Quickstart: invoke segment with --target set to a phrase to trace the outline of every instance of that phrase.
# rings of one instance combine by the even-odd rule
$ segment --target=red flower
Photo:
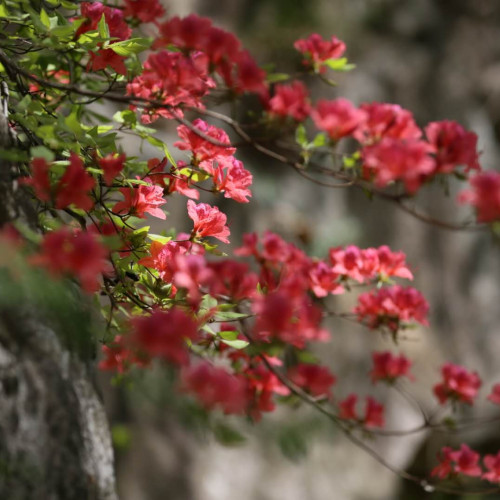
[[[352,420],[357,420],[358,418],[355,407],[358,399],[358,396],[355,394],[351,394],[339,403],[339,416],[341,419]]]
[[[230,233],[229,229],[226,225],[227,217],[217,208],[204,203],[196,204],[192,200],[188,200],[187,205],[188,214],[194,223],[193,234],[197,237],[206,237],[211,236],[216,238],[225,243],[230,243],[227,237]]]
[[[481,476],[482,471],[478,463],[480,455],[472,450],[466,445],[462,444],[459,450],[450,452],[450,457],[455,463],[453,470],[455,473],[475,477]]]
[[[408,377],[411,381],[415,379],[409,372],[411,365],[411,361],[403,355],[395,356],[387,350],[386,352],[374,352],[372,355],[374,366],[370,374],[371,376],[372,382],[384,381],[388,383],[393,383],[398,378],[404,376]]]
[[[98,366],[100,370],[115,370],[119,373],[123,373],[129,369],[134,364],[141,367],[145,366],[149,361],[145,358],[143,359],[137,356],[126,344],[126,340],[122,335],[117,335],[109,345],[103,345],[101,349],[105,358],[100,361]]]
[[[474,477],[480,476],[482,472],[478,463],[480,456],[466,445],[462,444],[459,450],[455,451],[448,447],[443,447],[438,456],[440,464],[433,469],[430,476],[436,476],[441,479],[445,479],[452,474],[461,474]]]
[[[500,219],[500,172],[492,171],[485,171],[476,175],[469,180],[471,190],[462,191],[459,195],[458,199],[460,203],[473,205],[476,209],[478,222],[488,223]]]
[[[214,296],[220,295],[229,296],[233,300],[238,301],[256,296],[258,279],[256,274],[249,271],[249,265],[232,260],[220,260],[207,263],[214,273],[215,278],[210,287],[210,294]]]
[[[330,59],[335,59],[339,58],[344,54],[346,47],[342,41],[333,36],[332,36],[330,40],[325,40],[318,34],[312,34],[306,39],[299,39],[294,44],[295,49],[304,54],[306,58],[303,62],[306,66],[312,65],[315,70],[323,73],[326,69],[322,63]]]
[[[351,102],[343,98],[339,98],[331,101],[325,100],[319,100],[316,106],[311,112],[311,116],[317,128],[327,132],[330,138],[335,141],[353,134],[363,120],[365,115],[363,111],[358,110]]]
[[[448,477],[452,473],[453,469],[452,462],[452,456],[453,450],[449,447],[443,447],[440,451],[438,455],[438,459],[440,462],[431,472],[431,476],[436,476],[440,479],[444,479]]]
[[[127,69],[124,62],[124,57],[119,55],[111,49],[100,49],[95,53],[90,51],[90,60],[87,67],[87,70],[97,71],[106,69],[108,67],[112,68],[116,73],[123,75],[127,75]]]
[[[399,105],[375,102],[370,104],[366,103],[362,104],[360,108],[365,114],[365,118],[353,135],[357,140],[363,144],[368,144],[377,142],[386,137],[402,140],[418,140],[422,136],[422,132],[415,122],[412,113],[402,108]]]
[[[339,274],[335,272],[332,268],[322,261],[312,263],[309,270],[310,288],[317,297],[325,297],[330,293],[335,295],[343,293],[345,290],[343,286],[338,282]]]
[[[125,4],[124,17],[133,17],[143,22],[153,22],[160,18],[165,14],[165,10],[158,0],[124,0]]]
[[[336,381],[336,377],[325,367],[313,364],[300,364],[293,368],[288,374],[289,379],[298,386],[308,391],[314,396],[326,396],[331,397],[330,388]]]
[[[483,458],[483,462],[485,466],[489,471],[482,475],[482,479],[484,479],[494,483],[500,483],[500,451],[495,455],[487,455]]]
[[[189,241],[183,242],[168,241],[165,245],[153,240],[150,247],[150,257],[146,257],[138,261],[139,264],[156,269],[159,273],[161,279],[168,283],[172,282],[174,270],[175,257],[186,253],[191,245]]]
[[[477,372],[468,372],[463,366],[447,363],[442,366],[441,370],[443,378],[443,382],[434,386],[433,390],[440,403],[443,404],[449,399],[467,403],[471,405],[482,383]]]
[[[205,54],[198,52],[186,55],[179,52],[164,51],[150,54],[143,67],[143,72],[127,85],[127,94],[137,96],[142,98],[158,100],[165,104],[165,108],[147,107],[142,110],[142,121],[146,123],[152,122],[160,117],[172,118],[172,112],[171,108],[175,108],[175,116],[182,116],[183,112],[179,106],[182,104],[193,107],[204,108],[202,97],[206,95],[211,88],[215,87],[215,82],[208,74],[208,68],[209,60]]]
[[[384,325],[393,332],[397,332],[401,322],[406,322],[411,320],[415,320],[425,326],[428,326],[427,315],[429,306],[424,297],[415,289],[411,287],[404,288],[398,285],[396,285],[386,288],[382,288],[375,292],[368,292],[361,294],[358,298],[358,304],[354,311],[358,316],[359,320],[366,320],[370,328],[374,329]]]
[[[70,163],[62,177],[57,187],[56,204],[56,208],[61,209],[68,207],[69,205],[73,205],[84,210],[90,210],[93,206],[93,201],[89,195],[89,191],[95,187],[95,180],[85,169],[82,161],[75,153],[71,153],[70,158]]]
[[[244,379],[236,377],[228,372],[223,368],[214,366],[207,362],[201,362],[196,365],[183,369],[181,376],[181,390],[195,394],[204,407],[211,410],[215,407],[219,407],[223,410],[225,414],[239,414],[244,413],[247,407],[247,389]]]
[[[179,308],[174,307],[166,312],[156,310],[147,316],[136,317],[131,320],[133,328],[133,339],[138,346],[150,355],[161,357],[172,363],[179,365],[186,365],[189,360],[189,352],[186,343],[186,339],[195,340],[198,334],[198,326],[195,320],[194,320]]]
[[[104,181],[108,186],[112,185],[114,179],[123,169],[126,158],[125,154],[116,155],[108,154],[106,157],[98,159],[98,163],[100,167],[104,172]]]
[[[182,141],[178,141],[173,145],[182,150],[187,150],[193,153],[194,163],[198,164],[205,161],[214,159],[219,156],[232,156],[237,150],[230,146],[230,140],[226,132],[219,128],[209,124],[198,118],[192,124],[194,128],[215,141],[228,146],[222,146],[209,142],[187,126],[181,125],[177,127],[178,134]]]
[[[487,399],[493,403],[496,404],[500,405],[500,383],[494,385],[491,393],[488,397]]]
[[[51,200],[51,188],[49,174],[50,164],[43,158],[34,158],[31,162],[32,177],[21,178],[21,184],[33,186],[35,193],[39,200],[47,202]]]
[[[248,199],[252,194],[248,187],[252,185],[253,178],[251,173],[245,169],[242,162],[231,156],[228,157],[222,156],[216,158],[217,167],[212,169],[213,181],[217,191],[224,192],[224,197],[232,199],[240,203],[249,203]]]
[[[113,211],[120,214],[124,213],[141,218],[145,218],[145,212],[161,219],[166,219],[166,215],[164,211],[158,208],[166,203],[163,197],[163,189],[152,184],[150,179],[146,177],[144,181],[150,183],[146,185],[141,184],[133,188],[124,188],[119,190],[124,196],[125,200],[114,204]]]
[[[466,131],[458,122],[447,121],[433,122],[428,125],[425,130],[429,143],[433,146],[436,162],[436,172],[441,173],[451,173],[458,165],[467,165],[466,171],[472,169],[481,170],[478,162],[477,143],[477,136],[475,133]]]
[[[98,240],[96,235],[86,231],[74,232],[63,228],[45,235],[41,245],[40,253],[32,257],[31,262],[46,268],[50,273],[56,276],[66,273],[74,274],[79,279],[83,289],[88,292],[95,292],[99,287],[99,275],[110,272],[110,265],[107,260],[108,252]]]
[[[295,81],[290,85],[277,84],[275,88],[275,95],[269,100],[269,111],[271,116],[286,117],[290,117],[299,122],[303,121],[308,117],[311,110],[311,107],[308,101],[308,93],[304,84],[299,81]]]
[[[377,402],[373,397],[367,396],[366,398],[366,402],[365,417],[363,421],[364,426],[368,428],[377,427],[384,427],[385,423],[384,414],[384,409],[383,405]]]
[[[435,162],[430,155],[433,149],[429,144],[423,141],[402,141],[398,139],[386,138],[375,144],[366,146],[362,149],[363,171],[364,177],[368,179],[374,174],[376,187],[384,187],[394,181],[403,181],[408,192],[414,193],[428,176],[435,171]]]

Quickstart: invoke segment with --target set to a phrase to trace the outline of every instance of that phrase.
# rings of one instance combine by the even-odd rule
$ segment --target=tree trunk
[[[11,301],[0,303],[0,498],[12,500],[86,500],[111,500],[116,499],[112,449],[108,425],[102,404],[93,386],[87,365],[64,346],[55,331],[29,301],[22,300],[13,307]],[[33,224],[33,208],[14,180],[15,165],[0,159],[0,227],[20,216]],[[8,124],[6,87],[2,85],[2,101],[0,108],[0,149],[7,150],[14,139]],[[0,287],[10,286],[7,281],[1,280]]]

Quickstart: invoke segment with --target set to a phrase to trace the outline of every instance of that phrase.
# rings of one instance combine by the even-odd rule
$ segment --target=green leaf
[[[346,72],[351,70],[355,68],[355,64],[348,64],[348,62],[347,58],[341,58],[337,59],[330,59],[326,60],[323,64],[335,71]]]
[[[41,12],[40,13],[40,19],[42,23],[45,27],[49,29],[51,25],[50,19],[46,11],[42,8]]]
[[[35,158],[40,157],[45,159],[46,161],[51,162],[54,160],[55,156],[53,152],[44,146],[35,146],[37,147],[32,147],[30,150],[30,154],[32,158]]]
[[[213,426],[213,430],[215,438],[222,444],[228,446],[232,446],[241,445],[247,439],[240,433],[233,428],[225,424],[218,422]]]
[[[103,14],[98,24],[98,31],[101,38],[105,39],[109,39],[110,37],[109,29],[106,22],[105,15]]]
[[[220,337],[225,340],[232,341],[236,340],[239,334],[239,332],[237,331],[220,331],[219,334]]]
[[[2,3],[0,5],[0,18],[7,18],[9,17],[9,13],[6,6]]]
[[[148,236],[148,238],[154,241],[156,241],[164,245],[173,239],[172,238],[172,237],[149,233]]]
[[[284,73],[271,73],[266,76],[266,80],[270,83],[274,83],[287,80],[291,77],[288,74]]]
[[[216,319],[224,321],[237,319],[248,316],[245,314],[232,311],[218,311],[216,315]]]
[[[238,340],[240,339],[234,340],[226,340],[222,339],[221,341],[225,344],[235,349],[239,350],[243,349],[249,345],[249,342],[244,340]]]
[[[126,57],[132,54],[136,54],[148,49],[151,46],[152,40],[148,39],[140,38],[132,38],[132,39],[116,42],[109,45],[108,48],[113,50],[118,55]]]
[[[295,135],[296,142],[301,146],[306,148],[307,142],[307,137],[306,130],[303,124],[301,124],[297,127]]]

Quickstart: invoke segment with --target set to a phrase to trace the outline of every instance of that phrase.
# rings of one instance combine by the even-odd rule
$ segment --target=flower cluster
[[[427,302],[420,292],[411,287],[402,287],[398,285],[394,285],[374,292],[368,292],[361,294],[358,298],[358,303],[354,311],[357,315],[360,321],[365,321],[370,328],[375,329],[383,326],[388,328],[391,332],[396,333],[403,323],[413,320],[418,322],[424,326],[428,325],[427,315],[429,307]]]
[[[404,376],[414,381],[414,378],[409,371],[411,367],[411,362],[405,355],[395,356],[389,351],[383,352],[375,352],[372,354],[373,364],[373,368],[370,374],[373,383],[381,381],[391,384],[399,378]]]
[[[496,484],[500,484],[500,451],[495,455],[490,454],[483,456],[483,464],[488,471],[484,472],[480,465],[480,454],[474,451],[466,444],[462,444],[458,450],[454,450],[449,447],[442,448],[438,456],[440,463],[432,470],[431,475],[443,479],[455,477],[459,475],[474,477],[482,477],[480,478]]]
[[[314,70],[320,73],[324,73],[326,70],[325,62],[342,57],[346,49],[345,43],[334,36],[332,36],[330,40],[324,40],[319,34],[313,34],[308,37],[309,38],[297,40],[294,44],[295,49],[305,56],[303,63],[306,66],[312,66]]]

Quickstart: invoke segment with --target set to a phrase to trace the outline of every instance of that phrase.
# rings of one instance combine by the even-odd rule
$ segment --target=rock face
[[[13,305],[12,301],[0,302],[0,498],[12,500],[87,500],[111,500],[116,499],[112,448],[107,420],[100,400],[93,386],[86,364],[63,346],[60,339],[35,308],[21,300]],[[32,223],[33,209],[21,190],[16,189],[14,172],[17,166],[0,160],[0,226],[20,217]],[[7,93],[2,86],[2,102],[0,108],[0,149],[7,149],[15,139],[10,131],[7,118]],[[13,285],[7,280],[0,280],[0,288]],[[3,296],[8,296],[10,290],[1,290]],[[69,337],[73,332],[64,332]]]

